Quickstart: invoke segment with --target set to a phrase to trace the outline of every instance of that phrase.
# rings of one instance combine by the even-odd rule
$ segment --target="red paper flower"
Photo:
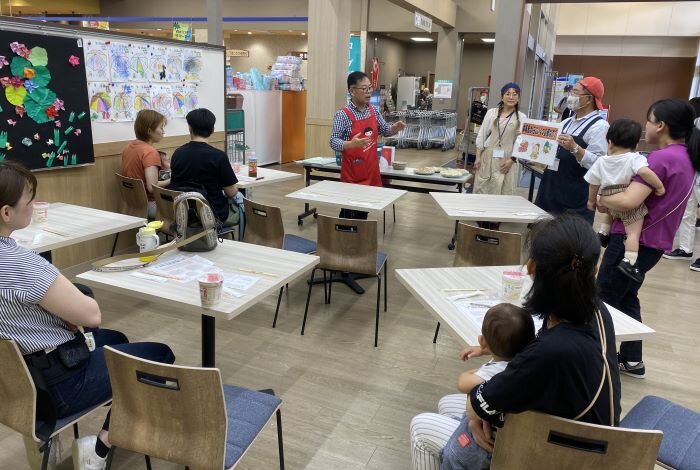
[[[18,116],[23,117],[25,113],[26,110],[25,110],[24,106],[15,106],[15,111]]]
[[[9,82],[12,86],[17,87],[22,87],[23,85],[23,80],[18,77],[14,76],[9,79]]]
[[[68,60],[71,65],[74,66],[74,67],[79,65],[80,64],[80,60],[77,56],[71,55]]]
[[[52,106],[45,108],[46,115],[50,118],[54,118],[58,115],[58,111]]]

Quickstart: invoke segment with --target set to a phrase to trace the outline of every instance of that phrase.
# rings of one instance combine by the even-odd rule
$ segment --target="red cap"
[[[603,83],[599,78],[591,76],[587,76],[580,80],[579,83],[588,90],[595,99],[595,105],[598,110],[604,109],[603,108],[602,98],[604,94],[604,87]]]

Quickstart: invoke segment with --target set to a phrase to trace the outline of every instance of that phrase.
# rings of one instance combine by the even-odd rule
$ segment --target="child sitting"
[[[606,136],[608,143],[608,155],[598,158],[583,178],[589,183],[589,193],[588,208],[594,211],[597,205],[597,195],[605,196],[623,192],[630,183],[633,176],[638,175],[655,190],[656,195],[661,196],[665,193],[664,185],[655,173],[649,169],[646,157],[634,151],[641,137],[641,127],[638,122],[628,119],[618,119],[611,124]],[[626,236],[625,243],[625,255],[618,267],[624,274],[639,283],[643,280],[636,264],[639,248],[639,241],[645,216],[648,212],[645,204],[643,204],[635,209],[623,211],[609,209],[602,222],[599,234],[602,246],[606,247],[610,237],[609,233],[613,219],[620,219],[624,225]]]
[[[479,346],[469,347],[460,353],[460,359],[465,360],[491,353],[492,359],[479,368],[464,372],[459,376],[457,386],[460,392],[468,393],[475,387],[489,380],[495,375],[505,370],[508,363],[514,356],[525,348],[535,337],[534,323],[531,315],[524,309],[508,303],[502,303],[492,307],[487,311],[482,324],[482,334],[478,338]]]

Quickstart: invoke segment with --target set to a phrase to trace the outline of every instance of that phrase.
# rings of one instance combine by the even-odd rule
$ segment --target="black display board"
[[[94,155],[82,39],[0,30],[0,136],[0,159],[16,160],[33,170],[63,168],[94,163]]]

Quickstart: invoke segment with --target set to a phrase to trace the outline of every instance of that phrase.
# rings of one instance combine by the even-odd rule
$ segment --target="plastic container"
[[[216,305],[220,301],[223,287],[223,274],[215,272],[206,274],[201,278],[199,280],[199,287],[201,304],[203,308],[210,308]]]
[[[139,247],[139,252],[141,253],[157,249],[160,241],[155,229],[155,228],[149,226],[140,228],[136,236],[137,243]],[[149,262],[154,260],[157,256],[143,256],[138,259],[143,262]]]
[[[515,303],[519,303],[524,280],[523,272],[515,271],[503,271],[502,275],[501,298],[504,302]]]
[[[34,204],[32,218],[34,223],[38,223],[39,224],[48,222],[48,216],[49,202],[35,202]]]
[[[248,160],[248,176],[252,178],[257,178],[257,160],[254,152],[253,152],[249,155]]]

